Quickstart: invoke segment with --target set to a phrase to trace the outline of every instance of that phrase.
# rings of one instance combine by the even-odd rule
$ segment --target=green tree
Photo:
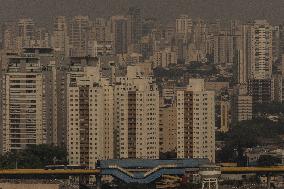
[[[67,162],[67,154],[66,150],[52,145],[41,144],[43,145],[30,145],[24,150],[23,150],[16,152],[10,152],[5,154],[0,157],[0,168],[4,169],[23,168],[43,168],[47,165],[56,163],[57,164],[66,164]]]
[[[269,104],[259,104],[255,105],[254,110],[255,113],[268,113],[273,114],[280,113],[284,113],[284,104],[276,102],[273,102]]]
[[[281,158],[269,155],[261,155],[258,160],[258,162],[257,162],[259,166],[273,166],[281,163],[281,161],[282,163]]]
[[[256,120],[245,121],[238,123],[232,127],[228,133],[222,134],[218,134],[216,135],[218,139],[223,141],[225,145],[221,150],[217,151],[216,156],[216,160],[219,162],[241,162],[245,161],[243,154],[244,148],[251,148],[255,147],[259,145],[263,145],[268,139],[272,139],[276,142],[281,142],[279,135],[284,134],[284,128],[282,122],[276,123],[271,121],[267,119],[254,119]]]
[[[170,152],[164,152],[166,153],[161,152],[160,155],[160,159],[167,159],[165,160],[170,159],[176,159],[177,157],[177,153],[173,151],[168,151]]]

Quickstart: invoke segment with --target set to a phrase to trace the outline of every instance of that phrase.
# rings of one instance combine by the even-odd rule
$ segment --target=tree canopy
[[[56,163],[57,164],[66,164],[67,162],[67,154],[66,150],[52,145],[47,145],[44,144],[40,145],[30,145],[24,150],[23,150],[16,152],[10,152],[3,154],[5,155],[0,156],[0,169],[4,169],[23,168],[32,168],[36,169],[43,168],[47,165]]]
[[[261,166],[274,166],[278,164],[281,164],[282,162],[281,158],[279,157],[277,157],[269,155],[263,155],[259,157],[258,161],[258,165]]]
[[[280,113],[284,113],[284,104],[280,103],[273,102],[269,104],[259,104],[255,105],[254,110],[255,112],[264,113],[276,114]]]
[[[254,119],[256,120],[244,121],[236,124],[228,133],[224,134],[217,134],[216,137],[217,141],[224,141],[225,146],[223,147],[221,151],[217,151],[216,157],[217,161],[224,162],[240,162],[244,160],[243,153],[244,148],[252,148],[266,143],[266,141],[273,140],[277,142],[281,142],[279,135],[284,134],[284,129],[282,121],[277,123],[271,121],[267,119]]]

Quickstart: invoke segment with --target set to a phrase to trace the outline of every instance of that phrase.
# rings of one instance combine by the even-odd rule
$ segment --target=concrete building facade
[[[139,73],[132,69],[128,69],[127,77],[117,77],[114,91],[115,97],[114,95],[115,101],[114,108],[115,110],[114,115],[116,143],[116,147],[115,151],[116,153],[115,157],[120,158],[136,158],[155,159],[159,158],[159,94],[156,86],[151,77],[142,77]]]
[[[53,59],[51,49],[26,49],[26,52],[20,54],[7,57],[7,64],[3,75],[2,92],[2,101],[3,109],[2,113],[3,119],[3,133],[3,152],[7,152],[24,149],[29,145],[43,144],[47,143],[57,145],[58,138],[57,133],[57,104],[55,60]]]
[[[177,158],[207,158],[214,163],[215,160],[215,108],[214,91],[205,91],[204,86],[204,80],[200,79],[190,79],[188,88],[186,90],[178,91],[177,94]]]

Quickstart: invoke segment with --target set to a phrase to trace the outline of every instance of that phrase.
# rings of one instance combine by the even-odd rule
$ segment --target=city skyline
[[[30,144],[54,144],[68,148],[69,156],[82,153],[69,145],[82,143],[83,155],[69,161],[88,165],[90,154],[85,158],[85,153],[98,154],[92,161],[92,167],[99,158],[159,158],[161,147],[151,146],[158,144],[160,135],[158,127],[159,123],[168,127],[158,115],[159,107],[163,110],[164,105],[171,106],[178,119],[169,121],[175,124],[172,133],[166,135],[174,137],[175,145],[174,150],[178,157],[206,157],[215,162],[215,145],[195,147],[191,140],[199,139],[205,143],[215,144],[215,129],[228,132],[235,121],[252,120],[253,108],[258,104],[266,104],[277,100],[280,104],[283,100],[282,89],[283,46],[284,34],[281,26],[271,24],[265,20],[255,20],[251,22],[242,22],[234,20],[227,22],[218,19],[213,22],[192,18],[188,15],[182,14],[175,18],[175,26],[162,25],[154,19],[144,19],[140,8],[132,7],[122,15],[114,15],[108,18],[97,18],[93,20],[87,16],[75,16],[71,18],[57,16],[53,21],[53,28],[49,31],[37,25],[35,20],[28,18],[22,18],[13,23],[7,23],[2,30],[2,54],[3,96],[2,100],[3,112],[3,152],[25,148]],[[87,132],[71,134],[92,138],[95,134],[88,134],[92,131],[90,124],[101,125],[107,120],[106,114],[111,117],[99,134],[109,139],[105,151],[95,153],[88,150],[94,142],[77,138],[78,142],[73,142],[74,138],[69,134],[81,128],[73,128],[70,125],[77,125]],[[156,70],[181,68],[186,69],[196,63],[201,67],[206,66],[216,70],[197,76],[192,73],[185,73],[171,83],[170,76],[155,75]],[[108,107],[108,111],[100,114],[93,112],[102,122],[92,123],[91,94],[93,90],[102,92],[99,102],[105,96],[109,96],[109,104],[102,104],[94,109]],[[160,99],[152,109],[131,109],[138,106],[140,95],[150,98],[144,102]],[[145,127],[150,131],[157,130],[149,133],[152,142],[143,144],[138,132]],[[84,98],[69,100],[73,95],[69,96],[69,93],[81,91]],[[138,117],[153,109],[153,117],[144,119]],[[191,96],[196,97],[198,101],[204,101],[201,109],[199,103],[191,102]],[[196,120],[202,119],[207,121],[194,123],[185,121],[180,121],[185,119]],[[97,138],[98,145],[96,149],[104,145],[103,138]],[[187,88],[192,82],[203,87],[199,88]],[[198,136],[203,127],[209,134],[205,136]],[[173,94],[170,99],[163,94],[164,90]],[[21,115],[34,113],[32,120]],[[215,126],[219,118],[215,121],[216,115],[221,117],[220,125]],[[198,99],[199,95],[210,95],[204,99]],[[24,86],[28,94],[21,94]],[[119,110],[125,113],[118,112],[120,106],[129,108]],[[13,82],[27,84],[14,86]],[[152,149],[145,154],[141,152],[146,149]],[[131,105],[131,98],[138,101]],[[155,92],[154,99],[148,95]],[[81,117],[79,122],[75,122],[77,116]],[[156,120],[146,124],[145,120]],[[21,101],[23,106],[14,104]],[[86,104],[71,103],[81,101]],[[82,110],[74,114],[69,112]],[[181,116],[178,111],[185,111]],[[27,85],[36,82],[35,86]],[[210,112],[199,112],[206,109]],[[212,90],[216,93],[204,92]],[[34,87],[38,90],[28,90]],[[109,93],[103,93],[106,88]],[[200,130],[194,131],[195,126]],[[79,107],[74,109],[70,105]],[[198,113],[190,111],[196,109]],[[162,136],[162,140],[169,140]],[[227,84],[223,85],[220,79]],[[62,106],[59,110],[58,103]],[[212,138],[211,142],[205,141]],[[120,105],[124,101],[129,102]],[[32,110],[26,107],[36,108]]]
[[[110,187],[124,185],[121,181],[154,184],[166,186],[172,185],[176,188],[193,185],[197,188],[207,189],[211,185],[217,189],[219,182],[224,189],[229,182],[233,188],[239,182],[250,182],[252,186],[260,187],[262,179],[254,170],[266,166],[280,166],[276,169],[282,169],[284,164],[284,25],[280,13],[277,20],[275,16],[284,5],[282,1],[269,2],[252,0],[245,1],[201,0],[156,0],[151,3],[138,1],[120,0],[94,1],[86,0],[80,1],[76,0],[55,2],[38,0],[31,1],[23,0],[20,4],[15,0],[11,0],[13,7],[7,2],[2,3],[5,10],[20,9],[13,17],[7,12],[0,23],[0,169],[47,169],[41,171],[64,169],[67,175],[78,169],[84,175],[88,171],[94,171],[78,181],[79,186],[82,182],[92,184],[96,181],[97,188],[100,189],[102,182]],[[283,184],[281,174],[270,179],[271,175],[267,173],[267,186],[271,183],[279,185]],[[161,177],[161,171],[168,171],[179,181],[167,183],[169,178]],[[253,173],[252,177],[240,178],[241,169]],[[223,174],[233,169],[237,169],[232,178]],[[76,179],[68,179],[64,184],[76,183]],[[120,176],[116,179],[108,176],[116,176],[117,172]],[[242,15],[238,18],[236,11]],[[163,179],[155,183],[158,178]],[[30,160],[27,154],[31,154]]]

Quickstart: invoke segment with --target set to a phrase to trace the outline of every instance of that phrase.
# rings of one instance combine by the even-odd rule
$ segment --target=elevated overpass
[[[174,170],[173,167],[160,165],[153,169],[149,171],[149,169],[133,169],[135,168],[128,169],[116,167],[111,167],[108,169],[100,169],[102,168],[88,170],[84,169],[64,170],[56,170],[34,169],[10,169],[0,170],[0,178],[11,178],[14,176],[20,177],[31,176],[47,176],[45,177],[54,176],[69,176],[92,175],[113,175],[117,177],[121,177],[119,175],[115,175],[115,172],[120,172],[125,174],[131,177],[135,176],[134,175],[133,171],[136,172],[138,178],[143,178],[143,175],[148,176],[152,174],[162,170],[169,169]],[[271,166],[269,167],[220,167],[221,173],[224,174],[242,174],[257,173],[264,174],[268,173],[275,174],[284,174],[284,166]],[[179,174],[175,174],[174,171],[162,175],[180,175],[186,171],[198,171],[198,167],[192,167],[190,168],[176,168],[181,170],[179,171],[181,172],[175,171]]]
[[[199,169],[205,165],[209,164],[209,161],[205,159],[187,159],[165,160],[150,160],[128,159],[122,160],[106,160],[100,161],[96,169],[74,169],[58,170],[30,169],[20,169],[0,170],[0,179],[14,179],[12,178],[21,179],[60,179],[64,178],[66,179],[72,176],[80,178],[83,178],[87,176],[96,176],[97,185],[100,189],[101,181],[101,176],[111,176],[127,183],[149,184],[161,178],[166,175],[169,176],[182,176],[188,173],[198,173]],[[284,174],[284,166],[272,166],[270,167],[219,167],[222,174],[245,174],[256,173],[268,176],[275,174]]]
[[[267,167],[221,167],[221,173],[224,174],[245,174],[254,173],[265,174],[272,173],[270,174],[284,173],[284,166],[269,166]]]
[[[83,169],[65,170],[54,170],[36,169],[6,169],[4,170],[0,170],[0,178],[11,178],[14,176],[22,177],[29,176],[47,176],[45,177],[54,176],[71,176],[90,175],[95,175],[100,174],[100,170],[98,169],[87,170]]]
[[[129,159],[124,160],[110,160],[100,161],[98,167],[101,171],[100,175],[107,175],[112,176],[127,183],[133,183],[146,184],[155,181],[160,178],[164,175],[180,175],[180,176],[184,175],[188,172],[198,171],[198,170],[201,165],[207,164],[210,162],[206,159],[187,159],[165,160],[149,160]]]

